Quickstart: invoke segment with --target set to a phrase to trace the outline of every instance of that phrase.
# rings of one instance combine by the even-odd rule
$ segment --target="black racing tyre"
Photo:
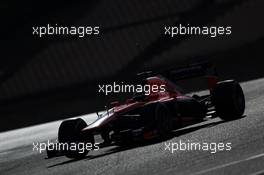
[[[47,147],[46,150],[47,158],[57,157],[56,156],[58,155],[59,151],[54,148],[54,145],[51,145]]]
[[[60,126],[59,128],[58,135],[58,139],[59,143],[66,144],[68,144],[68,148],[73,144],[78,145],[82,144],[84,145],[90,141],[91,142],[93,142],[92,138],[83,138],[83,136],[81,134],[81,130],[87,126],[86,122],[82,119],[80,118],[76,118],[78,119],[72,119],[63,121]],[[81,150],[77,149],[79,148],[77,145],[75,150],[71,149],[63,150],[64,153],[66,157],[70,158],[79,159],[83,158],[88,154],[89,150],[85,149]]]
[[[154,112],[155,118],[155,126],[157,130],[159,135],[163,137],[167,136],[167,134],[168,134],[172,131],[173,127],[173,121],[172,117],[171,112],[166,104],[161,103],[157,103],[155,110],[155,114]]]
[[[217,115],[222,119],[225,120],[232,120],[236,119],[241,118],[244,113],[245,107],[245,99],[243,91],[239,83],[233,80],[228,80],[220,82],[216,85],[216,86],[212,91],[212,101],[215,107]]]

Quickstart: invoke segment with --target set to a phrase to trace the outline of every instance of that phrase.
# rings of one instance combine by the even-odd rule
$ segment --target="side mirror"
[[[120,105],[121,104],[117,101],[112,102],[110,103],[112,107],[115,107]]]
[[[133,102],[133,100],[131,99],[127,99],[126,102],[126,104]]]
[[[98,111],[96,111],[97,116],[99,119],[101,115],[100,115]]]

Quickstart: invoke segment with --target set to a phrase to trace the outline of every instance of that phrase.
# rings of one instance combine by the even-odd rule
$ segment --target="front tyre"
[[[157,103],[155,110],[155,122],[156,128],[158,132],[158,133],[161,137],[165,137],[172,131],[173,127],[173,122],[171,112],[167,106],[166,104],[161,103]]]
[[[82,119],[80,118],[76,118],[78,119],[72,119],[63,121],[61,124],[59,128],[58,135],[58,140],[60,144],[64,144],[64,148],[68,148],[67,149],[63,151],[66,157],[76,159],[81,159],[85,157],[88,154],[89,150],[82,148],[85,148],[86,143],[92,142],[91,143],[92,145],[94,141],[92,135],[90,139],[89,137],[84,138],[81,132],[81,130],[87,126],[86,122]]]
[[[220,82],[216,85],[216,86],[212,91],[212,101],[216,109],[216,112],[221,119],[226,120],[232,120],[236,119],[241,118],[244,113],[245,107],[245,99],[243,91],[239,83],[233,80],[228,80]]]

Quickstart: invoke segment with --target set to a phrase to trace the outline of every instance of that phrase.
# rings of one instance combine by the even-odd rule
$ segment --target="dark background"
[[[258,78],[263,76],[263,37],[264,31],[263,18],[263,2],[254,0],[157,0],[153,1],[145,0],[118,0],[112,1],[101,0],[85,2],[78,1],[58,3],[47,1],[40,3],[34,1],[22,2],[0,2],[1,20],[0,92],[0,131],[13,129],[88,113],[103,109],[104,105],[123,96],[119,94],[108,96],[97,93],[99,84],[104,84],[118,81],[133,82],[136,73],[146,70],[159,70],[169,67],[182,65],[207,60],[215,64],[222,79],[229,78],[245,81]],[[32,35],[32,26],[46,26],[48,24],[56,24],[64,26],[100,26],[101,35],[97,37],[86,37],[82,38],[61,36],[57,37],[53,36],[41,38]],[[177,25],[181,23],[196,26],[232,26],[232,35],[213,38],[206,36],[181,36],[173,39],[163,36],[165,25]],[[200,84],[193,84],[192,87],[199,90]]]

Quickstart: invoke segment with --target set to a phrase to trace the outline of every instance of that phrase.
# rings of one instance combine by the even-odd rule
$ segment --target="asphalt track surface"
[[[164,141],[157,141],[144,145],[123,149],[112,146],[107,148],[103,148],[98,151],[90,152],[88,156],[84,159],[76,161],[70,160],[65,157],[58,157],[51,159],[45,159],[45,153],[40,154],[33,150],[33,142],[40,141],[45,141],[56,138],[57,129],[59,125],[60,121],[50,123],[2,133],[0,135],[0,175],[11,174],[108,174],[206,174],[259,174],[264,173],[264,118],[263,114],[264,108],[264,79],[260,79],[242,83],[246,98],[246,117],[235,121],[223,122],[218,117],[174,132],[172,137]],[[178,143],[180,140],[184,142],[197,142],[218,143],[222,142],[226,143],[230,142],[232,147],[231,151],[220,151],[213,154],[209,151],[200,151],[196,150],[188,151],[176,151],[172,153],[165,149],[165,142]],[[83,116],[91,122],[95,117],[95,114]]]

